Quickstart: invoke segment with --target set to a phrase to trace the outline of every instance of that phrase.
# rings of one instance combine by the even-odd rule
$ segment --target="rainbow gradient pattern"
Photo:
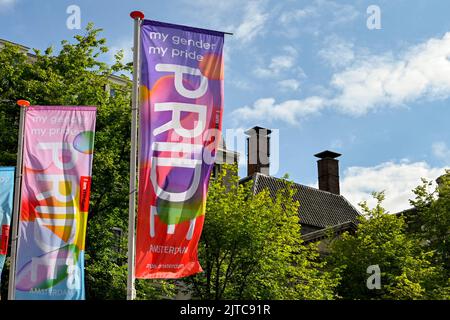
[[[219,32],[147,20],[143,20],[141,34],[141,61],[140,110],[139,189],[136,256],[136,278],[180,278],[202,271],[197,258],[197,247],[204,221],[209,178],[216,154],[218,143],[221,138],[223,103],[223,81],[224,77],[223,54],[224,33]]]
[[[35,106],[27,108],[25,115],[24,157],[19,226],[19,235],[16,272],[16,300],[85,300],[84,279],[84,250],[89,199],[83,199],[80,195],[89,191],[92,166],[94,133],[96,113],[96,107],[62,107]]]

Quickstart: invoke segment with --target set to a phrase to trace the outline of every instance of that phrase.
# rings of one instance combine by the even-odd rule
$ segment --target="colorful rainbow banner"
[[[0,167],[0,282],[1,280],[1,275],[5,260],[8,248],[8,244],[11,216],[13,207],[14,185],[14,179],[15,167]]]
[[[25,125],[23,159],[23,172],[21,192],[21,206],[19,222],[19,233],[15,283],[16,285],[15,298],[19,300],[81,300],[85,298],[84,285],[84,249],[90,190],[96,115],[96,107],[33,106],[25,109]]]
[[[140,158],[138,214],[136,248],[136,278],[178,278],[188,276],[202,271],[197,256],[197,248],[203,225],[210,172],[213,166],[221,133],[223,101],[223,81],[224,77],[223,54],[224,33],[145,20],[141,28],[141,66],[140,107]]]

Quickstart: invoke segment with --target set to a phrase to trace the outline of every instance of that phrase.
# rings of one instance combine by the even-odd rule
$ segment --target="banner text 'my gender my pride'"
[[[171,49],[172,50],[168,51],[168,47],[156,46],[151,46],[147,49],[149,54],[156,54],[164,57],[169,53],[171,58],[181,57],[193,60],[200,62],[205,58],[200,52],[194,49],[215,50],[217,45],[203,40],[202,39],[196,40],[184,38],[177,35],[172,35],[169,39],[169,34],[161,32],[150,32],[149,35],[150,39],[163,41],[161,42],[170,44]],[[195,50],[187,49],[183,50],[174,46],[191,47]]]

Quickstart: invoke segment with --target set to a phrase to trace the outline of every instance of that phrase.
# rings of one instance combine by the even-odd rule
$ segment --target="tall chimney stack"
[[[255,173],[260,173],[264,174],[269,175],[270,167],[270,135],[272,131],[269,129],[256,126],[244,132],[249,136],[247,139],[247,168],[248,172],[247,175],[251,176]]]
[[[320,153],[313,155],[321,160],[317,160],[318,166],[318,173],[319,189],[321,190],[330,192],[338,195],[340,194],[339,175],[339,162],[336,158],[342,155],[341,154],[327,150]]]

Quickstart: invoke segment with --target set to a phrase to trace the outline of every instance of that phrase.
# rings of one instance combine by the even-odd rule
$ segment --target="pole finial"
[[[145,16],[144,17],[144,13],[140,11],[133,11],[130,13],[130,17],[133,19],[139,19],[143,20]]]
[[[17,101],[17,105],[19,105],[21,107],[28,107],[30,106],[30,102],[27,100],[19,100]]]

